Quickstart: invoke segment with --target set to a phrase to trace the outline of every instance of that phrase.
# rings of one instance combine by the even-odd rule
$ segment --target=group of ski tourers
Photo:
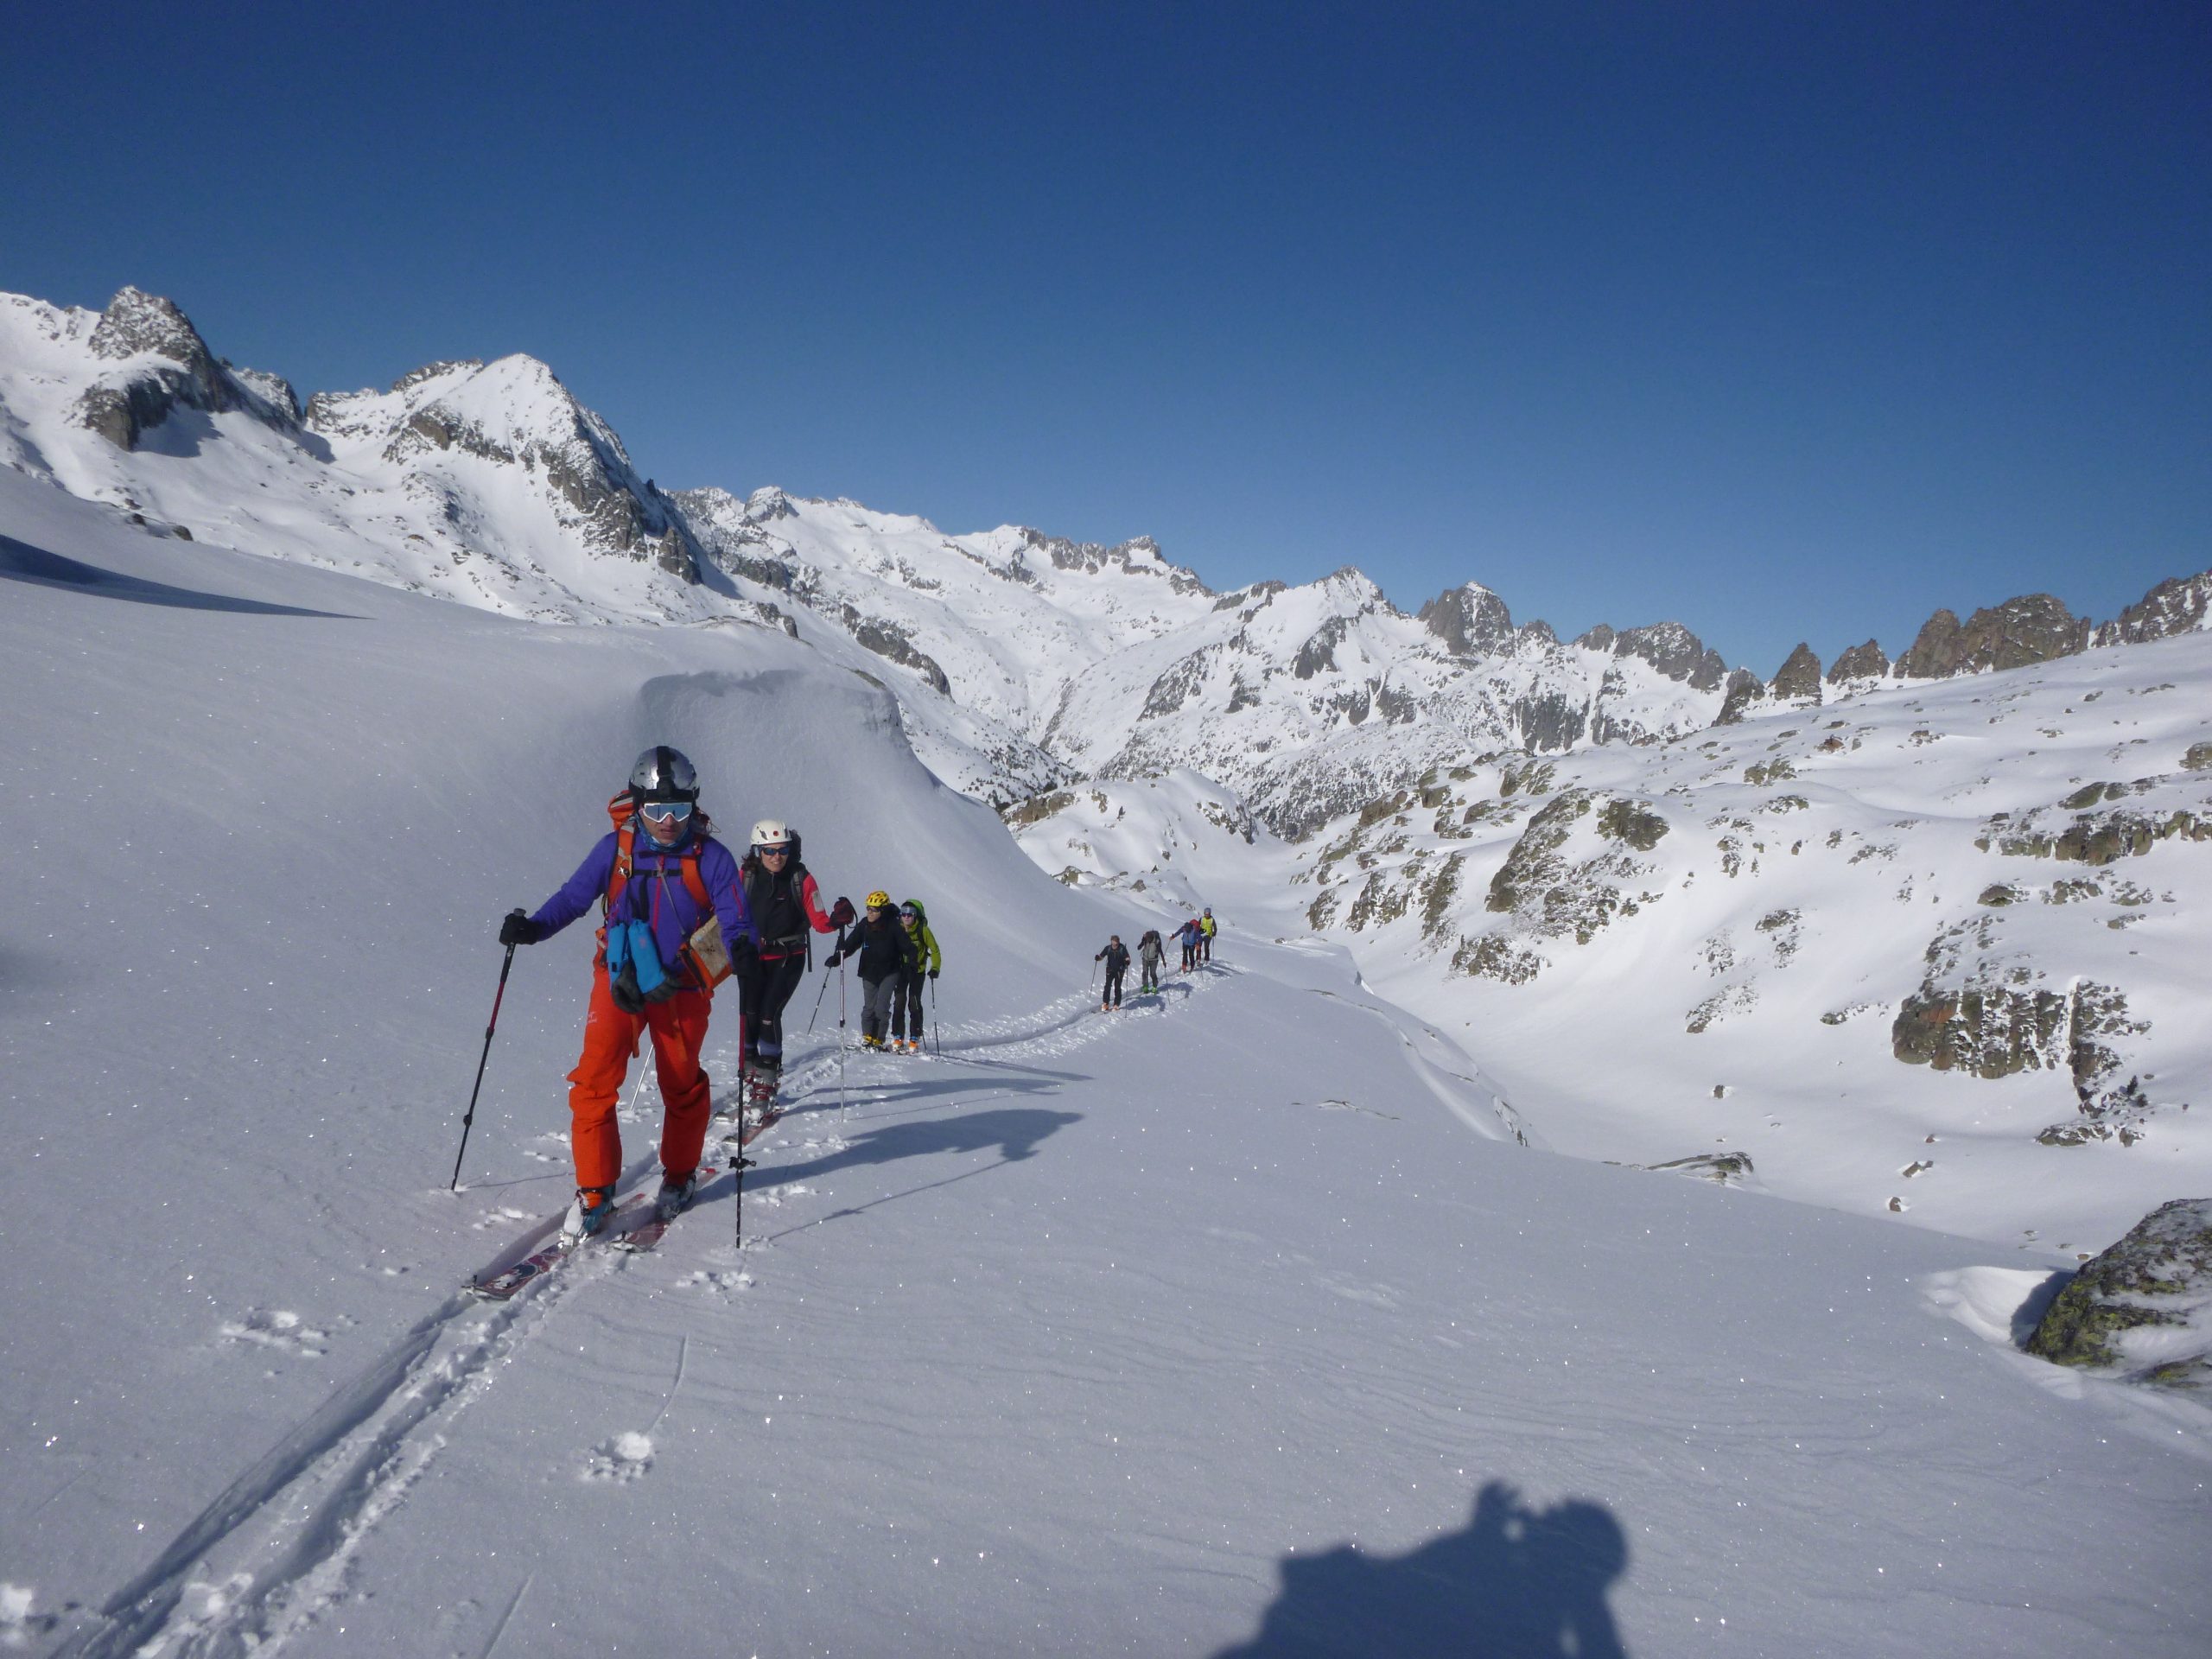
[[[1191,972],[1203,962],[1209,962],[1217,925],[1210,906],[1198,916],[1188,918],[1172,935],[1182,944],[1182,972]],[[1100,1012],[1119,1009],[1122,1004],[1124,980],[1132,956],[1118,934],[1113,934],[1105,947],[1094,955],[1094,963],[1103,962],[1106,979]],[[1138,941],[1137,957],[1141,969],[1140,995],[1159,992],[1166,950],[1160,931],[1148,929]]]
[[[657,1214],[669,1219],[686,1207],[707,1175],[699,1166],[712,1110],[709,1081],[700,1063],[715,985],[733,979],[739,988],[742,1039],[742,1111],[751,1122],[772,1114],[785,1054],[783,1014],[810,964],[812,933],[838,934],[825,966],[854,961],[863,988],[862,1046],[918,1052],[923,1044],[923,982],[937,980],[943,961],[920,902],[894,906],[885,890],[870,892],[862,914],[841,896],[824,914],[815,880],[801,861],[799,836],[778,819],[757,822],[741,861],[714,833],[690,760],[662,745],[640,754],[626,788],[607,804],[612,826],[563,885],[533,913],[515,910],[501,921],[499,942],[509,948],[549,938],[601,902],[604,914],[580,1060],[568,1077],[577,1194],[563,1223],[563,1239],[573,1242],[600,1232],[611,1215],[621,1162],[616,1103],[641,1036],[650,1031],[664,1109]]]

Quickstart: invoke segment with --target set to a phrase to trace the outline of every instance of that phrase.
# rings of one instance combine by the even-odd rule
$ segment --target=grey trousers
[[[877,981],[862,981],[863,998],[861,1028],[863,1036],[880,1040],[886,1036],[893,1003],[900,985],[899,976],[894,973]]]

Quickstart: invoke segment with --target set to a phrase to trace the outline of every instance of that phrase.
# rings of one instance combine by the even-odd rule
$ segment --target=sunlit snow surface
[[[147,537],[99,510],[0,470],[0,532],[71,566],[0,579],[9,918],[0,935],[0,1108],[10,1131],[0,1351],[0,1640],[27,1651],[199,1653],[1625,1653],[2200,1655],[2208,1632],[2207,1416],[2190,1406],[2038,1367],[2005,1347],[2005,1305],[2063,1259],[1523,1148],[1486,1066],[1368,997],[1338,950],[1226,931],[1213,967],[1103,1016],[1085,981],[1105,933],[1143,925],[1138,900],[1058,883],[914,760],[883,694],[768,632],[544,628],[308,569]],[[724,822],[789,817],[828,891],[924,896],[946,952],[941,1058],[836,1058],[839,991],[830,985],[738,1217],[726,1176],[650,1256],[594,1253],[505,1307],[461,1300],[454,1287],[542,1238],[568,1192],[563,1092],[584,1001],[584,931],[518,956],[456,1198],[444,1191],[497,976],[496,918],[550,891],[591,842],[606,795],[649,738],[689,748]],[[650,1085],[625,1154],[649,1180]],[[724,1082],[736,1033],[725,1008],[709,1046]]]

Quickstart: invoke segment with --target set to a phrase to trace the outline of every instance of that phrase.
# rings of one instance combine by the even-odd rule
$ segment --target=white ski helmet
[[[763,820],[755,823],[752,830],[751,842],[754,847],[764,848],[788,845],[793,838],[787,824],[780,821]]]

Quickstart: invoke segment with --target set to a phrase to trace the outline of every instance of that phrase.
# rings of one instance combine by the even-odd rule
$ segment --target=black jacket
[[[1094,960],[1105,960],[1109,973],[1117,974],[1125,972],[1130,962],[1130,955],[1126,946],[1116,943],[1109,944],[1095,956]]]
[[[896,974],[914,972],[918,964],[914,942],[893,912],[878,922],[864,915],[839,936],[836,950],[838,957],[857,961],[859,976],[865,982],[874,982]]]

